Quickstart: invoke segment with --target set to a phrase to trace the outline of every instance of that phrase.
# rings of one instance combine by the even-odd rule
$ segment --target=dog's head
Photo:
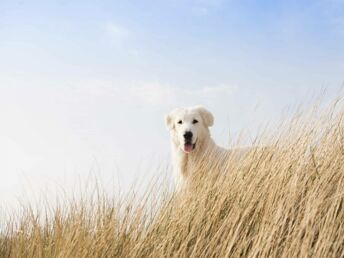
[[[214,121],[213,115],[209,111],[204,108],[200,106],[184,108],[179,108],[172,111],[172,112],[165,116],[165,123],[171,134],[172,139],[175,144],[186,153],[191,153],[205,138],[209,136],[209,131],[208,127],[212,126]]]

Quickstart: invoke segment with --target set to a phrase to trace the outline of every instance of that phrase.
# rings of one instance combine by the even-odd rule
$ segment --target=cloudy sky
[[[202,104],[212,111],[217,119],[211,133],[219,144],[227,146],[230,135],[234,136],[243,129],[254,136],[262,122],[277,121],[286,110],[291,110],[298,104],[319,95],[322,89],[327,89],[328,99],[340,89],[344,80],[344,0],[292,0],[288,1],[216,0],[104,1],[70,0],[41,1],[37,0],[0,0],[0,145],[0,203],[8,202],[23,196],[32,199],[38,193],[55,185],[63,189],[72,189],[75,181],[87,179],[90,173],[100,173],[107,185],[114,180],[127,189],[137,178],[146,178],[150,175],[165,173],[169,158],[168,134],[163,123],[163,115],[175,107]]]

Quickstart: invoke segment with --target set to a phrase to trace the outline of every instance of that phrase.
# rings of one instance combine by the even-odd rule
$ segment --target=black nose
[[[187,132],[185,132],[184,137],[185,141],[191,141],[192,137],[193,137],[193,133],[189,131]]]

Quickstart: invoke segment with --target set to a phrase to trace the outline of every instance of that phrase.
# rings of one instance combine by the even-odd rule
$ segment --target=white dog
[[[194,173],[200,170],[196,168],[201,164],[204,172],[204,166],[209,165],[213,167],[217,164],[220,164],[228,157],[229,151],[217,146],[211,138],[209,128],[214,124],[214,116],[207,110],[199,105],[195,107],[183,108],[176,109],[169,114],[165,116],[165,122],[170,132],[173,164],[176,180],[177,190],[180,190],[187,186],[190,180],[192,180],[192,173]]]

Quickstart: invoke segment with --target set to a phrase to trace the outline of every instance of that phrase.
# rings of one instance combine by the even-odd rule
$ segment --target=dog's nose
[[[193,135],[194,134],[190,131],[186,131],[188,132],[184,132],[186,133],[183,135],[185,140],[188,141],[190,141],[192,139]]]

